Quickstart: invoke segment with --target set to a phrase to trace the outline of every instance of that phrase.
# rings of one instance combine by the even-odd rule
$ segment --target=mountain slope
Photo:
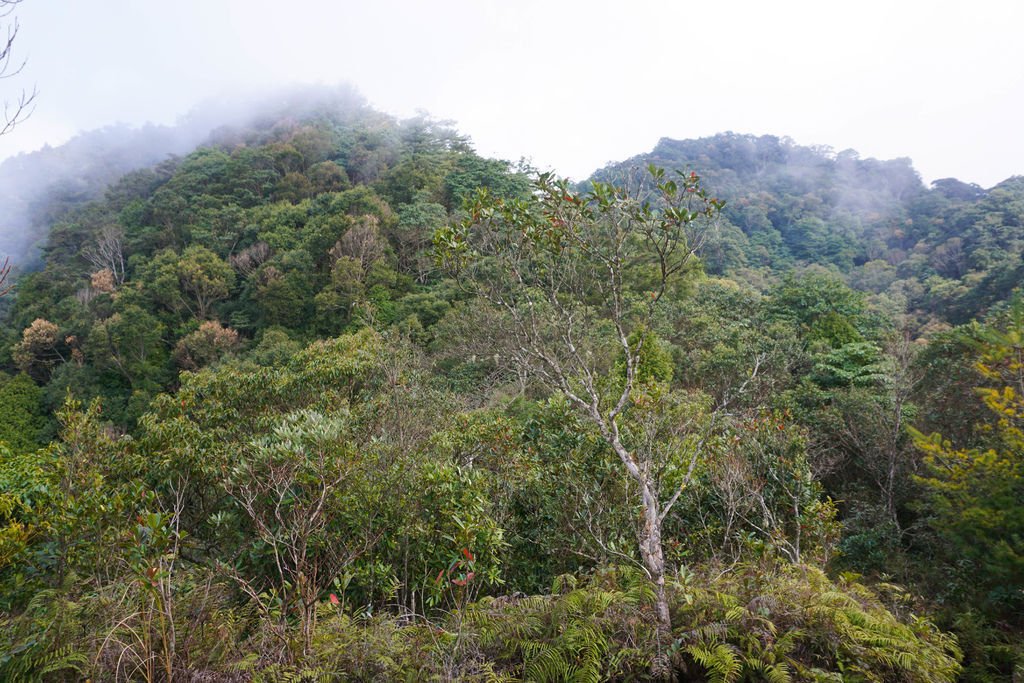
[[[710,191],[728,200],[721,229],[709,243],[705,262],[711,272],[740,274],[755,282],[773,271],[821,264],[844,274],[854,287],[888,297],[894,306],[917,314],[921,325],[932,319],[964,322],[1005,298],[1024,276],[1020,258],[1024,250],[1024,177],[1011,178],[988,190],[951,179],[938,180],[926,189],[908,158],[891,160],[862,159],[851,150],[836,153],[828,148],[800,146],[785,138],[727,133],[696,140],[661,140],[652,151],[597,171],[595,180],[619,177],[647,164],[697,171]]]

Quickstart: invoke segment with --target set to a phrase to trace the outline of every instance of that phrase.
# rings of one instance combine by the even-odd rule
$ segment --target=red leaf
[[[331,593],[330,592],[329,597],[331,603],[336,606],[340,604],[340,602],[338,598],[335,593]]]

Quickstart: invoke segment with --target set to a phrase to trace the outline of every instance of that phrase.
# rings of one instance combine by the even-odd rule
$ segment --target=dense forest
[[[49,186],[33,196],[31,239],[43,241],[36,269],[24,267],[3,299],[0,345],[0,679],[13,681],[642,680],[721,681],[1012,681],[1024,669],[1024,176],[987,189],[946,178],[925,186],[907,159],[880,161],[773,137],[727,134],[691,141],[662,140],[652,152],[602,169],[580,184],[479,154],[456,129],[425,116],[397,121],[347,93],[281,105],[218,127],[194,150],[154,160],[152,139],[95,156],[118,173],[96,173],[77,195]],[[15,255],[32,259],[26,238]]]

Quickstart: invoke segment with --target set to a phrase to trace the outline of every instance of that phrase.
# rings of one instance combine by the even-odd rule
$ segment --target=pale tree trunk
[[[606,429],[607,423],[601,424],[607,440],[626,467],[627,471],[637,482],[640,488],[644,524],[638,530],[638,541],[639,551],[655,593],[657,652],[652,664],[651,673],[654,680],[666,681],[671,680],[671,664],[668,651],[672,641],[672,626],[665,580],[665,565],[662,538],[662,525],[664,516],[657,489],[649,474],[647,467],[640,467],[635,457],[622,443],[618,436],[617,426],[613,422],[611,431]]]
[[[657,645],[657,653],[652,663],[652,676],[657,680],[669,680],[671,676],[671,665],[668,652],[672,639],[672,626],[665,580],[665,565],[662,542],[662,520],[659,513],[658,497],[647,483],[642,483],[644,523],[639,535],[639,550],[655,591],[655,598]]]

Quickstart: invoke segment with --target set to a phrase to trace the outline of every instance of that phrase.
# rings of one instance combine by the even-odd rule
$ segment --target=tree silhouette
[[[19,123],[31,114],[38,91],[33,87],[31,91],[22,89],[17,98],[12,100],[4,100],[3,107],[3,119],[0,123],[0,136],[8,133]],[[0,37],[0,79],[7,79],[19,75],[26,63],[13,61],[13,47],[20,28],[17,18],[13,17],[7,24],[7,33],[6,42]],[[10,17],[22,0],[0,0],[0,22]]]

